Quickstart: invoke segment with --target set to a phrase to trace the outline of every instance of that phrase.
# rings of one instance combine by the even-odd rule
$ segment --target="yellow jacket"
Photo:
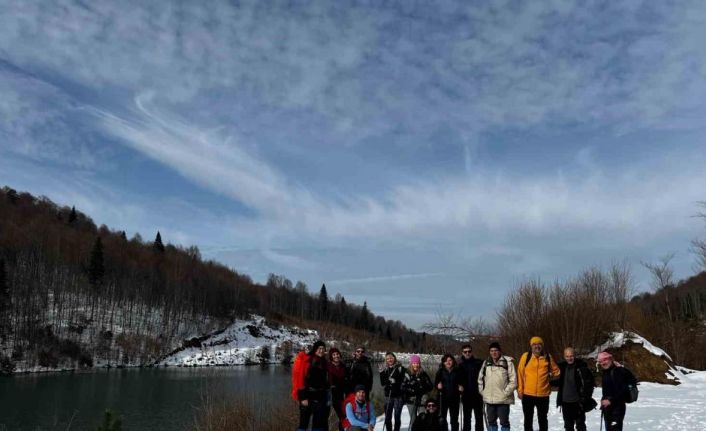
[[[551,394],[550,380],[558,378],[560,374],[560,370],[553,358],[549,355],[550,364],[548,364],[545,355],[537,357],[526,351],[518,362],[518,366],[517,389],[519,394],[540,397],[547,397]],[[525,366],[527,355],[532,355],[529,361]],[[551,367],[551,375],[548,373]]]

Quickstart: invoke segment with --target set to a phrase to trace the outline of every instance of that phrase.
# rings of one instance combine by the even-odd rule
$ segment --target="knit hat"
[[[490,343],[488,350],[489,348],[489,350],[494,348],[500,350],[501,350],[501,348],[499,342],[494,342]]]
[[[309,354],[313,356],[319,347],[321,347],[321,346],[325,347],[325,343],[323,341],[319,340],[313,344],[313,345],[309,353]]]
[[[410,358],[410,364],[421,364],[421,360],[419,356],[417,355],[411,355]]]
[[[603,351],[597,355],[597,359],[598,361],[602,361],[606,359],[612,359],[613,357],[609,352],[605,351]]]
[[[333,355],[334,353],[338,353],[340,356],[341,354],[340,350],[335,347],[331,347],[329,350],[329,355],[328,353],[329,360],[333,360]]]
[[[362,391],[366,391],[365,385],[359,384],[354,387],[354,392]]]
[[[538,336],[533,336],[530,341],[530,346],[534,344],[539,344],[543,345],[544,343],[542,338]]]

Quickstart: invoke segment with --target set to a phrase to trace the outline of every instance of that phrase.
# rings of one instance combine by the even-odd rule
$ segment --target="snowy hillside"
[[[309,348],[317,339],[319,334],[315,331],[268,324],[264,318],[259,316],[254,316],[248,320],[239,320],[218,333],[199,342],[200,346],[196,346],[178,350],[160,361],[157,365],[178,366],[214,366],[279,363],[290,358],[299,350]]]

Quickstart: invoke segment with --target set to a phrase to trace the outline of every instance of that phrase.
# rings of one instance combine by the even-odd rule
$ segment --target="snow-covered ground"
[[[681,377],[682,384],[678,386],[649,383],[641,383],[639,400],[628,407],[623,429],[634,431],[669,430],[679,431],[686,430],[706,431],[706,371],[698,371]],[[549,429],[558,431],[564,429],[561,411],[555,407],[555,391],[551,397],[551,406],[549,414]],[[511,406],[511,428],[516,430],[522,429],[523,423],[521,404],[517,400],[515,405]],[[587,430],[600,430],[600,410],[595,410],[587,415]],[[409,418],[405,407],[403,412],[402,431],[407,430]],[[379,417],[376,426],[375,430],[383,431],[383,417]],[[600,399],[601,388],[597,388],[593,395],[596,400]],[[534,428],[538,427],[535,417]]]
[[[279,363],[286,357],[293,356],[301,349],[307,349],[319,338],[316,331],[276,325],[268,326],[265,319],[259,316],[254,316],[249,320],[238,320],[223,331],[203,341],[201,347],[192,347],[177,352],[160,361],[158,365],[181,366],[217,366],[271,363]]]

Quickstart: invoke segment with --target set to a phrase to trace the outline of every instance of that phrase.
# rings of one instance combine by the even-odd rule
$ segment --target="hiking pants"
[[[626,411],[626,405],[623,403],[610,403],[612,404],[604,409],[604,415],[605,425],[606,431],[622,431],[623,427],[623,422]]]
[[[483,418],[483,402],[481,394],[464,395],[462,398],[463,407],[463,425],[462,427],[463,431],[471,431],[471,425],[472,413],[475,417],[475,431],[484,431]]]
[[[497,429],[497,422],[499,418],[501,428],[510,428],[509,416],[510,412],[510,404],[486,404],[486,413],[489,427],[494,427],[494,429]]]
[[[402,397],[386,397],[384,406],[385,412],[385,430],[389,431],[399,431],[401,426],[401,418],[402,408],[404,404],[404,401]],[[394,413],[394,430],[392,422],[393,418]]]
[[[311,430],[321,430],[325,431],[328,430],[329,407],[328,407],[325,399],[310,399],[307,407],[300,403],[299,407],[300,415],[299,425],[297,429],[299,431],[304,431],[308,429],[310,419],[312,422]]]
[[[445,397],[442,402],[440,415],[442,418],[446,418],[448,412],[450,416],[451,431],[459,431],[459,423],[458,416],[459,418],[460,399],[459,397],[455,397],[451,399]]]
[[[332,407],[338,419],[338,431],[344,431],[341,421],[345,418],[346,414],[342,407],[344,396],[344,392],[336,390],[332,390]]]
[[[533,421],[534,409],[536,406],[537,412],[537,418],[539,426],[539,431],[548,431],[548,420],[547,418],[548,414],[550,397],[536,397],[527,395],[523,395],[522,400],[522,406],[524,417],[524,431],[533,431]]]
[[[585,421],[586,417],[582,407],[578,401],[574,403],[562,403],[561,407],[564,423],[564,429],[567,431],[586,431],[586,426]]]
[[[412,430],[415,421],[417,416],[419,406],[417,405],[416,401],[417,400],[413,398],[414,403],[408,403],[406,404],[409,414],[410,419],[409,420],[409,425],[407,429]]]

